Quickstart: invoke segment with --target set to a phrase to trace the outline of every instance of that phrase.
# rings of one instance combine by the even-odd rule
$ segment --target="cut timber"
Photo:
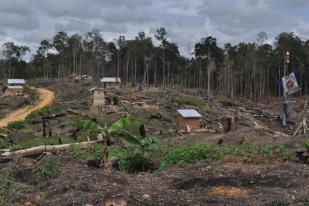
[[[283,133],[278,131],[273,130],[265,126],[260,125],[256,122],[254,120],[254,126],[256,130],[263,130],[270,133],[274,135],[274,137],[281,137],[279,136],[285,137],[289,137],[289,135]]]
[[[65,150],[72,146],[86,146],[92,144],[102,142],[100,141],[90,141],[86,142],[69,144],[57,145],[39,146],[21,150],[14,151],[2,153],[1,156],[9,157],[15,155],[19,155],[23,157],[28,156],[39,154],[46,152],[51,152],[55,150]]]
[[[300,130],[303,128],[303,134],[306,135],[307,133],[308,130],[309,132],[309,128],[307,126],[307,122],[306,118],[303,118],[303,119],[299,125],[297,129],[293,135],[294,137],[299,131]]]

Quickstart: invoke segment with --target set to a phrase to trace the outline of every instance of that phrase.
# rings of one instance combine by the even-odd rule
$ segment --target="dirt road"
[[[39,99],[35,104],[23,107],[19,109],[8,114],[5,118],[1,119],[0,120],[0,127],[4,127],[5,126],[9,123],[13,121],[19,121],[23,120],[31,113],[35,111],[43,108],[51,104],[55,99],[55,93],[52,91],[46,89],[40,88],[30,88],[33,89],[39,94]]]

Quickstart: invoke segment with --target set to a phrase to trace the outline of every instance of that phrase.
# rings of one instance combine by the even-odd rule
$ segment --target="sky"
[[[129,39],[135,37],[139,31],[143,31],[148,35],[154,37],[157,28],[164,26],[167,30],[169,40],[177,43],[183,56],[190,55],[195,43],[204,37],[211,36],[217,38],[220,47],[227,43],[236,44],[240,42],[254,42],[258,33],[264,30],[268,35],[268,42],[273,42],[276,36],[281,32],[293,32],[304,37],[309,37],[309,0],[0,0],[0,44],[10,41],[29,46],[34,54],[42,39],[51,40],[55,33],[62,30],[70,34],[78,33],[82,34],[98,28],[106,41],[113,41],[121,35],[125,35]]]

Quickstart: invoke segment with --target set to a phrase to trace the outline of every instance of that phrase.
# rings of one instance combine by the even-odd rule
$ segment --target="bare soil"
[[[250,163],[246,163],[232,159],[213,162],[205,161],[183,167],[174,167],[151,173],[145,173],[131,174],[120,171],[88,168],[84,163],[67,154],[60,154],[61,161],[60,176],[47,182],[38,182],[31,174],[31,163],[23,165],[16,171],[15,180],[27,185],[28,189],[14,205],[23,205],[27,202],[33,205],[42,206],[56,205],[63,206],[75,205],[76,206],[89,204],[98,206],[107,205],[187,205],[236,206],[240,205],[261,206],[304,206],[309,205],[309,166],[297,161],[282,162],[278,160],[260,159]],[[95,119],[102,125],[109,124],[128,115],[138,116],[144,119],[147,134],[157,136],[164,140],[208,142],[217,143],[219,139],[223,139],[223,144],[237,144],[242,140],[249,144],[278,144],[297,149],[308,136],[299,134],[295,138],[291,136],[300,122],[298,115],[294,115],[287,127],[283,127],[278,117],[281,112],[281,98],[264,99],[257,102],[252,102],[243,100],[233,101],[228,99],[220,100],[208,100],[206,105],[189,105],[175,101],[169,102],[168,98],[182,96],[187,98],[204,100],[203,93],[186,90],[152,88],[136,89],[120,89],[114,93],[120,97],[119,105],[109,105],[102,109],[92,108],[92,96],[89,90],[93,85],[72,84],[67,82],[46,82],[33,84],[39,87],[44,87],[57,92],[57,98],[52,106],[75,103],[83,106],[75,110]],[[202,124],[206,126],[209,132],[185,134],[180,135],[174,132],[173,121],[176,108],[195,108],[203,115]],[[54,134],[69,137],[76,128],[70,122],[79,116],[75,114],[71,114],[48,122]],[[9,138],[16,140],[41,136],[41,125],[33,125],[33,131],[10,131]],[[228,134],[223,133],[221,118],[226,115],[235,115],[239,107],[244,108],[244,111],[240,111],[234,129]],[[297,114],[301,112],[305,102],[305,98],[294,98],[292,104],[293,111]],[[161,119],[150,119],[151,115],[161,114]],[[148,93],[156,95],[150,97]],[[6,166],[0,164],[0,168]],[[57,113],[63,112],[64,108]]]
[[[197,164],[188,166],[181,168],[174,167],[160,172],[148,173],[130,174],[123,172],[100,169],[91,169],[87,167],[81,162],[68,155],[62,154],[61,159],[62,163],[61,168],[61,173],[58,178],[45,182],[34,182],[29,178],[23,178],[21,174],[27,176],[28,172],[19,173],[19,179],[26,183],[30,189],[18,203],[24,203],[28,201],[35,205],[49,206],[56,205],[63,206],[76,205],[76,206],[89,204],[98,206],[107,205],[112,202],[117,203],[113,205],[200,205],[223,206],[227,205],[231,206],[246,205],[254,206],[309,205],[308,195],[309,187],[309,167],[300,163],[294,162],[276,162],[262,161],[258,163],[250,164],[245,164],[241,162],[222,161],[212,162],[203,161]]]
[[[4,127],[9,123],[13,121],[19,121],[23,120],[31,113],[35,111],[43,108],[49,105],[54,101],[55,97],[55,93],[49,90],[40,88],[30,88],[36,91],[39,95],[39,99],[38,102],[33,105],[23,107],[19,109],[7,114],[3,119],[0,119],[0,127]]]

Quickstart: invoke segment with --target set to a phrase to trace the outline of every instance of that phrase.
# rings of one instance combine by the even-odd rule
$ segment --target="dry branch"
[[[71,144],[53,145],[43,146],[39,146],[21,150],[6,152],[2,154],[1,155],[1,156],[8,157],[15,155],[19,155],[23,157],[28,156],[39,154],[46,152],[51,152],[55,150],[59,151],[60,150],[65,150],[72,146],[86,146],[92,144],[102,142],[100,141],[90,141],[86,142],[76,143]]]

